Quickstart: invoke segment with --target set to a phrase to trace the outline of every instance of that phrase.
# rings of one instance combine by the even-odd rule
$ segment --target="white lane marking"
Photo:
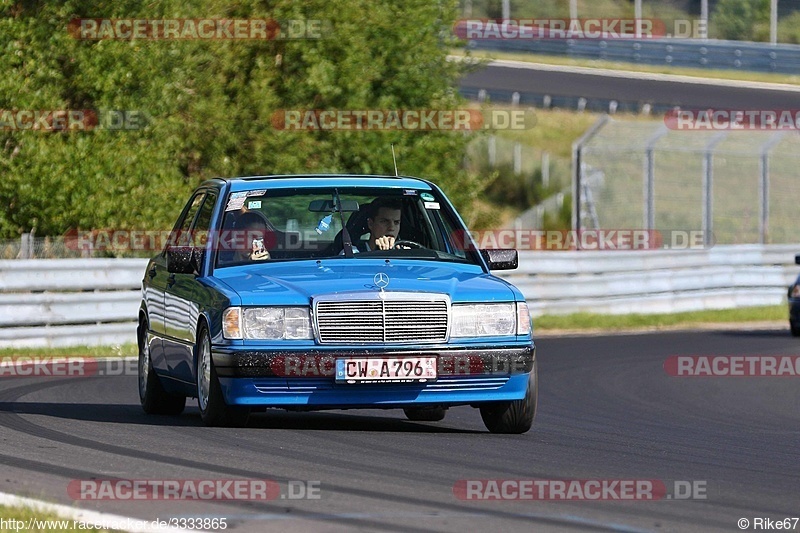
[[[152,526],[152,520],[129,517],[76,508],[65,505],[51,503],[40,500],[0,492],[0,504],[12,507],[26,507],[34,510],[53,514],[73,520],[94,524],[133,524],[145,522]],[[127,527],[122,530],[133,533],[203,533],[199,530],[190,530],[168,527],[153,526],[153,527]]]

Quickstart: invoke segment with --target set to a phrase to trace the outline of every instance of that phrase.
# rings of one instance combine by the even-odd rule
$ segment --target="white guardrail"
[[[786,301],[786,291],[800,270],[794,263],[794,254],[800,250],[800,245],[735,245],[692,251],[598,251],[520,252],[520,269],[499,274],[520,288],[528,301],[533,315],[587,312],[608,314],[641,313],[660,313],[780,304]],[[0,347],[92,345],[110,345],[135,342],[136,317],[141,297],[141,282],[146,264],[144,259],[46,259],[0,261]]]

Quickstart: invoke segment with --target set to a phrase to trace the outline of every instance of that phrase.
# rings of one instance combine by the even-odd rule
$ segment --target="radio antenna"
[[[391,144],[391,147],[393,158],[395,172],[395,176],[398,177],[399,176],[398,171],[395,153],[393,144]]]

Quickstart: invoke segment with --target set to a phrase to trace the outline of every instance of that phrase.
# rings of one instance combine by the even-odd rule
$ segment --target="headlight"
[[[457,304],[452,306],[452,318],[451,337],[511,336],[515,334],[517,321],[514,303],[500,303],[498,304]]]
[[[223,315],[223,333],[226,338],[241,339],[254,339],[287,340],[312,339],[313,335],[311,325],[309,308],[303,307],[281,307],[243,308],[234,307],[226,309]],[[229,327],[229,321],[233,326],[233,318],[235,314],[239,316],[240,328]]]

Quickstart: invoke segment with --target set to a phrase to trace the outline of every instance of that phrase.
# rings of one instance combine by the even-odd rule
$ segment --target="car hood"
[[[374,292],[379,290],[375,283],[376,274],[382,273],[389,277],[385,291],[431,292],[448,294],[453,302],[514,301],[516,295],[507,282],[484,272],[476,265],[422,261],[398,261],[347,259],[275,263],[263,263],[218,269],[213,276],[222,281],[239,295],[242,305],[308,305],[312,297],[323,294],[354,292]]]

